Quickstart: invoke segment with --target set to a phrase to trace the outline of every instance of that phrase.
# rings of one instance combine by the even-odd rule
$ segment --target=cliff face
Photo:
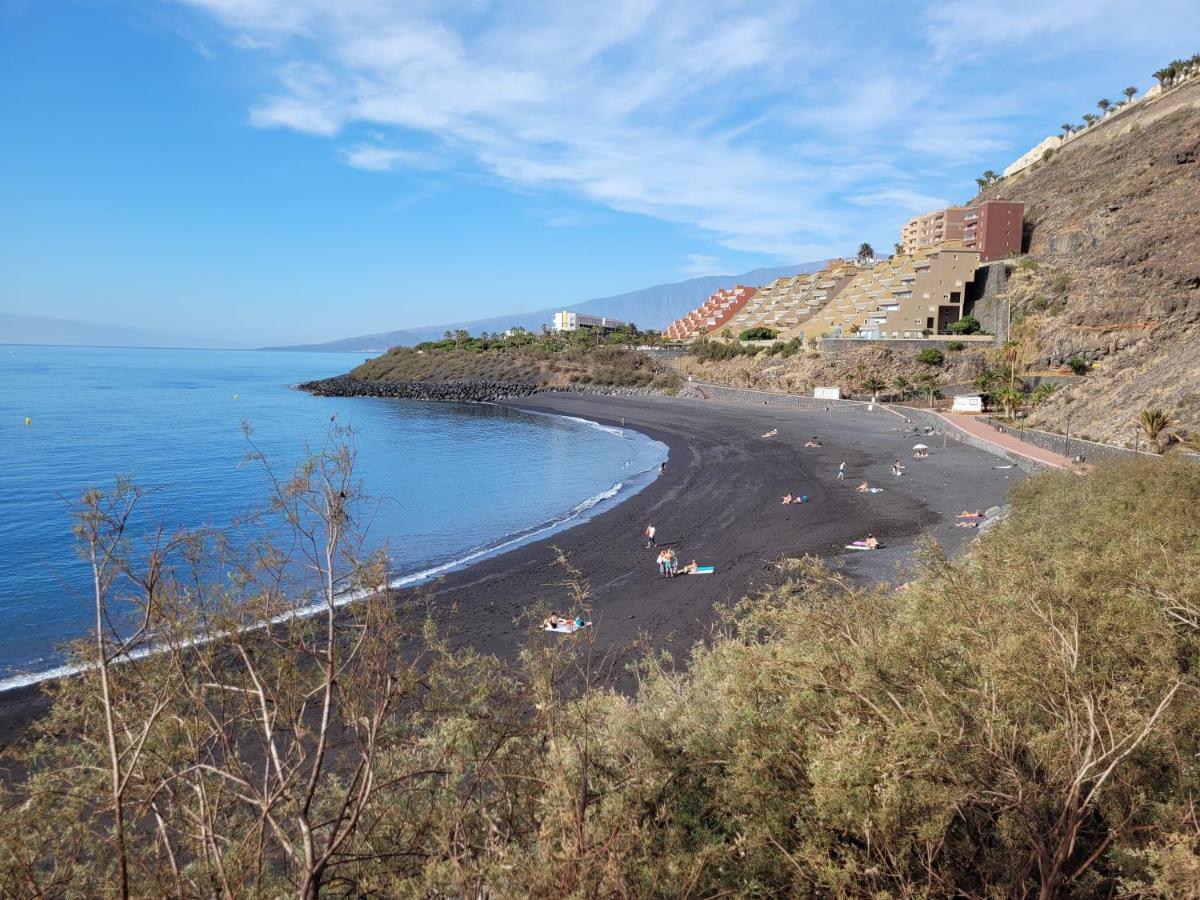
[[[1103,440],[1132,441],[1133,418],[1146,406],[1159,406],[1171,412],[1187,430],[1200,431],[1200,82],[1193,82],[1113,117],[1072,141],[1050,159],[1003,180],[978,199],[1004,198],[1024,202],[1030,262],[1016,267],[1008,292],[1017,326],[1013,335],[1028,342],[1027,358],[1034,369],[1058,366],[1076,354],[1096,364],[1090,375],[1033,411],[1030,423],[1059,430],[1069,410],[1073,426]]]

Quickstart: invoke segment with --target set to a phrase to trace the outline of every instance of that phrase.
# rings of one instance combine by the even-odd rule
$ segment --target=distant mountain
[[[394,346],[411,346],[425,339],[417,337],[412,331],[392,331],[337,340],[319,344],[272,347],[265,349],[288,351],[308,351],[315,350],[335,352],[382,352]]]
[[[642,328],[663,329],[673,321],[699,306],[715,290],[741,284],[756,286],[768,283],[776,278],[821,269],[824,261],[769,268],[761,268],[737,275],[719,275],[698,277],[681,282],[658,285],[615,296],[593,299],[576,304],[522,313],[347,338],[319,344],[270,348],[281,350],[309,350],[361,352],[380,351],[392,346],[408,346],[427,340],[440,339],[447,330],[465,329],[473,333],[499,331],[515,326],[536,330],[543,324],[548,324],[554,313],[563,309],[613,318],[634,323]]]
[[[97,346],[149,347],[184,346],[196,344],[181,336],[147,330],[72,319],[0,312],[0,343]]]

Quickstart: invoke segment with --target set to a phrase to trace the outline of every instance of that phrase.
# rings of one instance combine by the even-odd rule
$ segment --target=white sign
[[[982,397],[977,395],[954,396],[952,407],[952,412],[960,412],[981,413],[983,409]]]
[[[839,387],[815,387],[813,391],[813,395],[815,399],[836,400],[841,400],[841,391]]]

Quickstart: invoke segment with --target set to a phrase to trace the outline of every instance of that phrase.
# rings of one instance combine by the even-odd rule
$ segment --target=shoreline
[[[648,648],[684,655],[694,642],[704,639],[717,618],[713,607],[738,601],[766,579],[775,559],[813,554],[840,565],[851,577],[870,581],[889,580],[909,560],[912,543],[921,532],[932,530],[949,553],[957,552],[974,531],[955,529],[951,517],[961,509],[999,505],[1007,486],[1021,473],[994,469],[995,456],[960,444],[934,450],[929,460],[913,465],[910,435],[902,434],[897,417],[885,411],[838,410],[831,423],[823,411],[770,408],[743,402],[548,392],[492,402],[533,413],[569,416],[606,426],[636,431],[668,446],[667,472],[615,504],[553,533],[451,569],[435,580],[395,589],[396,602],[419,600],[429,604],[454,647],[466,646],[512,659],[523,642],[545,638],[516,620],[539,598],[560,612],[566,602],[552,548],[561,547],[590,582],[596,647],[622,665]],[[50,705],[38,682],[0,692],[0,743],[8,744]],[[717,566],[713,575],[661,580],[641,533],[653,520],[663,546],[674,545],[682,559]],[[842,545],[872,530],[885,545],[879,552],[847,555]],[[884,488],[883,494],[857,495],[852,487],[862,476]],[[782,507],[778,498],[786,492],[809,494],[810,504]],[[897,457],[909,464],[904,477],[892,480],[888,466]],[[811,435],[821,435],[823,448],[806,451],[801,445]],[[837,464],[847,461],[847,480],[836,481]],[[765,440],[760,435],[774,428],[779,435]]]

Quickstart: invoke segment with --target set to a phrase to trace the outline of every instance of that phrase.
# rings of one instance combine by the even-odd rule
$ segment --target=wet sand
[[[771,563],[783,556],[822,555],[855,579],[903,581],[916,537],[931,532],[951,554],[978,532],[954,527],[957,512],[1003,504],[1008,487],[1024,475],[1019,469],[997,469],[1006,462],[982,450],[929,438],[930,458],[913,460],[914,438],[901,418],[882,408],[840,407],[833,411],[768,408],[746,403],[668,398],[549,394],[510,402],[518,408],[583,417],[608,425],[624,424],[667,444],[670,454],[665,473],[637,494],[574,528],[448,574],[434,584],[398,592],[400,601],[430,603],[455,646],[470,645],[483,652],[512,657],[527,640],[569,640],[533,629],[522,614],[540,600],[562,613],[570,607],[562,570],[555,565],[554,546],[560,547],[589,582],[595,649],[609,657],[617,670],[644,650],[668,650],[682,658],[694,642],[705,639],[716,619],[714,606],[735,602],[769,579]],[[38,685],[0,694],[0,746],[17,737],[48,705]],[[659,545],[675,549],[681,561],[716,566],[715,574],[662,579],[655,565],[656,550],[645,550],[644,528],[654,523]],[[872,531],[884,546],[873,552],[846,551],[843,545]],[[784,506],[779,499],[787,492],[809,495],[808,504]],[[884,492],[860,495],[853,489],[864,478]],[[906,466],[903,477],[893,478],[889,468],[897,458]],[[823,444],[816,450],[802,447],[815,434]],[[840,462],[846,461],[846,480],[836,480]]]

